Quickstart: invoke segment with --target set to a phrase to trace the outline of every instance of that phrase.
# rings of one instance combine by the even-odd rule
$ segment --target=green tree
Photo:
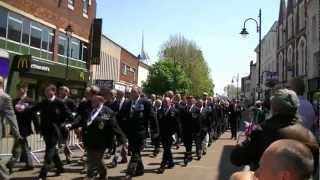
[[[207,63],[204,58],[201,49],[197,47],[196,43],[192,41],[187,40],[187,39],[180,35],[176,35],[170,37],[168,41],[164,43],[159,53],[160,59],[165,59],[169,61],[180,66],[190,80],[191,84],[190,94],[198,96],[204,92],[208,92],[209,94],[213,94],[214,85],[210,74],[210,70]]]
[[[182,93],[188,93],[188,92],[190,88],[190,81],[179,65],[175,65],[172,60],[161,60],[153,65],[152,66],[147,81],[143,83],[143,87],[145,92],[149,94],[151,93],[160,94],[164,94],[166,91],[171,90]]]

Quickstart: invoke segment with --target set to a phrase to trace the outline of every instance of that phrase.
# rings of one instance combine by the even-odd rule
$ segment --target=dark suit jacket
[[[109,108],[105,106],[104,106],[96,118],[89,127],[86,123],[86,125],[84,129],[85,137],[85,143],[87,148],[95,150],[102,150],[112,146],[113,144],[113,137],[116,136],[118,141],[120,144],[124,144],[126,142],[126,138],[123,132],[119,126],[116,120],[116,114]],[[88,118],[87,122],[90,120]]]
[[[168,110],[163,109],[165,108],[161,108],[157,113],[157,119],[159,123],[160,130],[160,134],[161,138],[171,138],[171,137],[176,131],[177,123],[176,112],[175,108],[172,107]]]
[[[140,98],[136,105],[132,109],[131,107],[133,102],[132,101],[128,101],[128,103],[124,104],[123,107],[124,118],[127,122],[127,128],[128,126],[127,132],[127,136],[129,140],[139,139],[139,141],[145,139],[146,137],[146,130],[147,132],[146,122],[154,118],[153,108],[152,107],[151,102],[143,98]]]
[[[66,106],[64,102],[56,97],[53,101],[46,99],[43,100],[31,109],[34,112],[40,111],[40,126],[41,132],[45,139],[48,138],[54,143],[61,138],[61,128],[65,125],[66,121],[72,119],[72,117],[71,113],[67,107]]]
[[[32,126],[32,122],[33,122],[36,129],[37,130],[39,130],[39,124],[35,115],[31,110],[34,105],[34,101],[30,98],[26,97],[22,99],[18,98],[17,98],[13,100],[13,104],[15,111],[19,128],[20,133],[22,137],[26,137],[31,135],[33,133]],[[18,112],[16,106],[18,103],[23,105],[25,106],[25,110]]]

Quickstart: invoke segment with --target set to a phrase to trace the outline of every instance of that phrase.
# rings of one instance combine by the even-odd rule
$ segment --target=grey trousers
[[[106,178],[107,174],[107,170],[105,166],[103,161],[103,157],[105,150],[99,150],[87,149],[87,174],[88,178],[93,178],[95,175],[95,171],[98,170],[98,171],[100,178]]]
[[[9,180],[9,176],[5,169],[5,168],[2,163],[4,162],[0,162],[0,179],[3,180]]]

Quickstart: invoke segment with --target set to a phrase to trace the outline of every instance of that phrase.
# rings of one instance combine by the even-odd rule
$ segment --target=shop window
[[[30,44],[33,47],[37,48],[41,48],[41,42],[42,30],[41,29],[37,27],[32,25],[31,28]]]
[[[7,23],[8,13],[5,9],[1,8],[0,9],[0,37],[6,37],[7,27]]]
[[[30,21],[26,19],[24,19],[23,22],[23,26],[22,39],[22,43],[29,45],[30,37]]]
[[[21,20],[14,17],[9,16],[8,21],[8,39],[18,42],[21,42],[22,26],[22,22]]]

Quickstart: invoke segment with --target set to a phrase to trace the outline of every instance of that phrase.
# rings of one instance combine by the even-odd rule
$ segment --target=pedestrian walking
[[[144,167],[141,155],[141,151],[143,150],[147,132],[146,120],[147,121],[154,117],[152,106],[150,102],[146,99],[140,97],[142,91],[137,87],[132,87],[130,97],[130,102],[125,105],[124,110],[128,124],[127,136],[129,144],[129,150],[132,154],[127,170],[127,176],[140,176],[144,174]]]
[[[13,107],[11,98],[8,94],[4,92],[4,81],[3,77],[0,76],[0,116],[4,118],[0,118],[1,122],[0,123],[0,138],[3,138],[3,135],[5,131],[3,124],[4,124],[3,120],[6,119],[9,124],[11,128],[11,131],[14,137],[15,142],[16,141],[20,141],[21,139],[20,133],[18,127],[16,118]],[[2,167],[1,158],[0,161],[0,179],[5,180],[9,180],[10,177],[9,176],[4,167]]]
[[[58,176],[64,172],[64,168],[59,156],[58,151],[56,147],[62,138],[61,128],[65,125],[65,123],[71,120],[72,118],[71,112],[69,110],[66,106],[65,103],[56,96],[56,86],[51,84],[45,88],[45,94],[46,98],[32,108],[32,112],[40,112],[40,130],[45,142],[46,149],[45,150],[45,155],[43,167],[42,167],[40,172],[39,179],[46,179],[48,171],[50,170],[52,163],[54,163],[56,170],[56,176]]]
[[[176,165],[174,163],[172,154],[171,149],[173,141],[173,135],[176,131],[177,122],[176,119],[176,112],[174,107],[171,103],[170,97],[166,97],[163,101],[161,109],[157,112],[157,118],[159,122],[160,132],[160,139],[163,146],[163,150],[164,150],[162,159],[159,170],[159,173],[163,173],[165,170],[165,168],[172,168]]]
[[[33,100],[27,96],[28,89],[28,85],[24,83],[17,84],[17,97],[13,101],[13,105],[18,124],[19,130],[21,137],[21,141],[16,142],[13,147],[13,152],[12,156],[6,166],[9,170],[10,174],[11,174],[16,163],[20,159],[25,163],[25,167],[20,170],[33,170],[33,161],[32,157],[31,152],[27,138],[33,133],[32,126],[32,122],[37,132],[39,129],[39,124],[35,116],[30,109],[34,106]]]
[[[76,110],[76,105],[74,100],[69,97],[70,95],[70,89],[66,86],[61,86],[59,89],[58,97],[64,102],[66,107],[67,107],[69,112],[73,114],[71,115],[75,114]],[[61,148],[62,148],[65,155],[67,164],[70,164],[71,162],[71,155],[72,153],[68,144],[69,143],[70,135],[69,137],[70,132],[66,129],[62,127],[61,129],[62,135],[62,140],[60,143]],[[73,123],[71,122],[64,122],[67,123]],[[67,119],[70,120],[72,119]]]
[[[104,105],[104,97],[97,95],[99,96],[94,96],[91,100],[92,110],[86,122],[86,124],[83,130],[85,134],[85,141],[87,152],[87,167],[88,165],[87,175],[88,179],[93,179],[95,176],[95,171],[97,170],[99,175],[99,179],[107,179],[107,171],[104,164],[103,159],[104,152],[107,148],[111,148],[113,144],[114,136],[121,137],[117,139],[121,145],[125,143],[125,137],[116,120],[116,114],[108,107]],[[73,128],[70,124],[65,127],[69,128]],[[73,125],[76,126],[76,124]]]

